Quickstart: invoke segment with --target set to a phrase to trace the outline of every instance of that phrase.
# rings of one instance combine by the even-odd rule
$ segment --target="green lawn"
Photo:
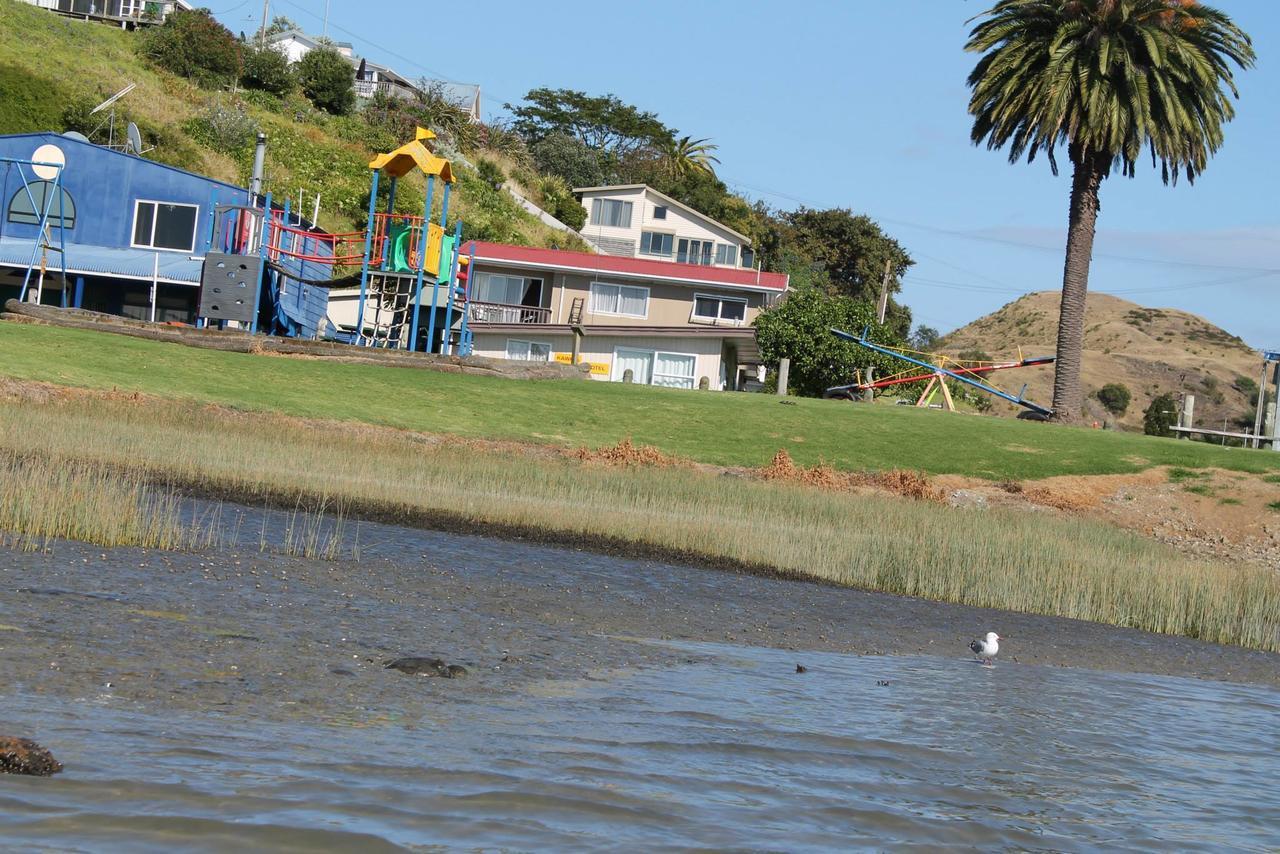
[[[1191,442],[889,406],[870,407],[833,401],[779,398],[763,395],[693,392],[570,380],[526,382],[424,371],[211,351],[96,332],[0,323],[0,375],[94,389],[117,389],[314,418],[354,421],[461,436],[534,441],[569,446],[603,446],[627,438],[696,460],[721,465],[763,466],[780,447],[801,464],[824,462],[845,470],[909,468],[937,474],[956,473],[994,479],[1030,479],[1062,474],[1124,473],[1163,464],[1193,468],[1211,466],[1259,472],[1280,468],[1280,453],[1220,448]]]

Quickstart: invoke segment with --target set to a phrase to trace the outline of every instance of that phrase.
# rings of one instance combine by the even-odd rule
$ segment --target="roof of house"
[[[789,278],[786,274],[766,272],[749,269],[695,265],[675,262],[593,254],[573,251],[524,247],[507,244],[472,241],[462,247],[463,254],[472,255],[477,263],[491,263],[620,277],[773,293],[779,293],[787,290]]]
[[[692,215],[721,229],[738,238],[750,246],[750,238],[683,203],[645,184],[629,184],[625,185],[602,186],[573,188],[573,192],[581,194],[613,191],[636,190],[644,190],[663,200],[669,205]]]
[[[353,45],[349,42],[341,42],[318,36],[311,36],[299,30],[291,29],[268,37],[271,43],[275,44],[292,39],[308,46],[313,49],[321,46],[327,41],[332,47],[353,49]]]
[[[480,84],[461,83],[428,79],[423,81],[427,86],[438,85],[446,99],[455,103],[462,103],[469,106],[479,99],[481,91]]]
[[[107,275],[149,281],[155,276],[160,283],[199,284],[202,262],[186,254],[135,248],[108,247],[99,245],[67,242],[65,246],[65,259],[68,275]],[[31,262],[35,245],[33,240],[3,236],[0,240],[0,265],[26,268]],[[61,262],[56,253],[52,253],[46,267],[46,281],[61,275]]]

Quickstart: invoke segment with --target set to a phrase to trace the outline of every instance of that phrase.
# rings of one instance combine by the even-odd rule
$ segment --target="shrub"
[[[604,182],[604,172],[598,154],[575,137],[560,133],[553,133],[533,145],[530,151],[535,164],[540,171],[560,177],[571,187],[597,186]]]
[[[1123,415],[1131,401],[1131,394],[1128,388],[1120,383],[1108,383],[1097,391],[1095,395],[1107,411],[1117,416]]]
[[[506,177],[501,167],[493,161],[482,157],[476,160],[476,172],[480,180],[494,190],[499,190],[506,181]]]
[[[1177,423],[1177,404],[1172,394],[1166,393],[1155,396],[1144,413],[1144,434],[1167,437],[1172,436],[1173,432],[1170,428]]]
[[[208,103],[198,116],[183,124],[183,128],[191,137],[211,148],[234,159],[246,159],[252,149],[258,128],[257,124],[246,112],[241,104],[229,103],[222,99],[216,99]]]
[[[316,107],[335,115],[347,115],[355,107],[354,70],[349,61],[334,48],[326,46],[309,51],[297,64],[297,79],[306,95]]]
[[[287,57],[284,53],[273,46],[247,46],[243,51],[243,61],[240,82],[247,89],[260,90],[282,97],[292,90],[296,82]]]
[[[1256,397],[1258,390],[1258,386],[1255,380],[1244,376],[1238,375],[1233,382],[1233,387],[1247,397],[1251,399]]]
[[[158,67],[207,86],[228,84],[239,77],[241,62],[240,47],[231,32],[214,20],[208,10],[178,11],[168,17],[162,26],[149,28],[143,35],[141,50],[144,56]]]
[[[545,176],[541,179],[539,188],[542,196],[545,210],[561,222],[578,232],[585,226],[587,216],[585,207],[577,200],[567,182],[557,176]]]

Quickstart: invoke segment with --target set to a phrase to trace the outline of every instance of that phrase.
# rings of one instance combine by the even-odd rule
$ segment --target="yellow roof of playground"
[[[432,131],[419,127],[415,131],[415,139],[390,152],[378,155],[368,166],[373,170],[383,170],[391,177],[398,178],[403,177],[416,168],[428,175],[439,175],[445,182],[454,183],[449,160],[433,155],[423,142],[436,136]]]

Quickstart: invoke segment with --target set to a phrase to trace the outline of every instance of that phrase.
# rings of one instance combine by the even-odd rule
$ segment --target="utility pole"
[[[259,46],[265,44],[268,23],[269,5],[270,0],[264,0],[261,27],[259,33]]]
[[[892,265],[891,259],[886,259],[878,308],[878,323],[884,324],[887,310],[888,294],[888,288]]]
[[[327,38],[327,30],[330,7],[330,0],[326,0],[323,22],[322,37]]]

